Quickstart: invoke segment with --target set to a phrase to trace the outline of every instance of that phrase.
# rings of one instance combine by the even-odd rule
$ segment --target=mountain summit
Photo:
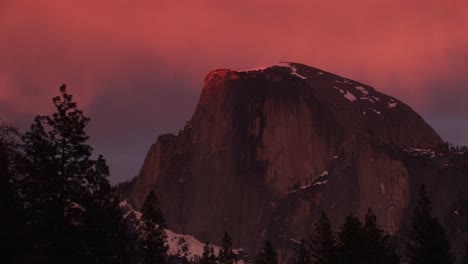
[[[279,248],[281,259],[287,258],[289,248],[298,240],[310,234],[313,221],[323,209],[337,226],[350,211],[362,217],[370,206],[378,217],[380,225],[392,233],[399,232],[406,221],[419,184],[437,181],[438,172],[424,178],[427,164],[440,164],[444,143],[439,135],[410,107],[397,99],[379,92],[370,86],[298,63],[280,63],[263,69],[243,71],[220,69],[212,71],[206,76],[202,93],[194,116],[177,135],[167,134],[159,136],[156,143],[151,146],[139,175],[120,189],[129,202],[139,209],[150,189],[157,191],[169,228],[179,233],[194,235],[202,241],[217,242],[225,230],[231,232],[235,247],[242,247],[251,252],[256,252],[268,237]],[[447,201],[435,209],[442,215],[452,204]],[[445,196],[449,200],[456,195],[455,191]],[[441,183],[433,188],[445,188]]]

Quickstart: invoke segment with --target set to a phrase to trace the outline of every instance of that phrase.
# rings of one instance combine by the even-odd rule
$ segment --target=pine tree
[[[206,242],[204,246],[203,253],[199,262],[199,264],[216,264],[216,257],[214,253],[214,247],[207,242]]]
[[[2,212],[2,217],[0,217],[0,225],[2,228],[2,235],[3,245],[0,249],[0,254],[2,260],[6,263],[19,263],[23,254],[25,249],[24,244],[28,243],[28,239],[25,235],[24,230],[24,216],[17,185],[18,177],[16,170],[18,159],[20,154],[17,150],[19,131],[14,127],[2,122],[0,125],[0,212]]]
[[[278,264],[277,255],[270,242],[267,240],[264,247],[257,258],[257,259],[255,263],[258,264]]]
[[[302,239],[295,250],[295,255],[293,259],[293,263],[296,264],[310,264],[312,263],[310,251],[310,246],[308,242],[309,241],[303,240]]]
[[[52,101],[56,111],[51,116],[37,116],[30,128],[22,138],[24,157],[21,162],[20,170],[21,176],[21,191],[25,200],[29,223],[32,231],[36,252],[31,254],[45,255],[49,258],[46,262],[69,263],[110,263],[118,261],[116,255],[119,251],[114,239],[121,219],[112,190],[108,181],[109,170],[103,157],[99,155],[96,160],[92,159],[92,147],[86,143],[89,139],[85,130],[90,120],[77,106],[64,84],[60,89],[60,96],[54,97]],[[113,217],[96,217],[109,214]]]
[[[140,232],[141,237],[140,239],[144,253],[144,259],[146,264],[163,264],[167,263],[168,257],[168,247],[166,244],[167,240],[167,236],[165,232],[165,221],[162,213],[160,209],[156,193],[152,190],[147,196],[141,209],[142,217],[142,226]]]
[[[314,231],[310,239],[310,252],[312,263],[321,264],[326,264],[335,263],[336,259],[336,240],[333,233],[330,221],[326,214],[322,210],[320,217],[316,223],[315,222]]]
[[[86,210],[83,214],[82,219],[82,225],[78,230],[77,235],[83,237],[88,244],[87,248],[90,256],[94,263],[120,263],[127,259],[132,259],[135,252],[129,252],[126,248],[128,240],[131,240],[131,234],[127,233],[126,224],[123,219],[123,212],[119,205],[119,199],[115,196],[114,192],[111,188],[107,195],[97,196],[96,201],[87,203],[85,205]]]
[[[365,241],[363,241],[366,247],[367,259],[366,263],[373,264],[381,263],[382,264],[396,264],[400,262],[400,260],[397,254],[395,245],[392,240],[391,236],[382,229],[377,225],[377,218],[370,208],[365,215],[365,223],[363,227]]]
[[[223,239],[222,246],[220,250],[218,258],[219,264],[233,264],[235,261],[235,256],[233,252],[232,246],[232,242],[228,232],[225,232]]]
[[[396,246],[392,239],[392,237],[377,225],[377,218],[370,208],[365,216],[365,222],[363,226],[358,218],[353,216],[352,214],[347,217],[343,226],[342,226],[338,235],[339,241],[338,240],[336,263],[389,264],[394,264],[399,263],[400,259],[396,252]]]
[[[338,263],[357,264],[366,263],[367,257],[366,247],[364,243],[365,239],[365,235],[362,224],[358,218],[351,214],[346,217],[344,225],[342,226],[338,235],[337,257]]]
[[[453,263],[453,257],[451,251],[451,247],[444,229],[437,218],[432,217],[431,212],[432,208],[431,203],[424,185],[422,185],[419,192],[416,206],[413,213],[411,229],[408,235],[408,241],[406,251],[406,262],[409,264],[449,264]]]
[[[460,264],[468,264],[468,245],[466,242],[464,245],[464,249],[461,260]]]

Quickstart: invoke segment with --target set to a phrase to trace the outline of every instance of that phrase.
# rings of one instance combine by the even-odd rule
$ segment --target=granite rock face
[[[124,187],[126,199],[138,209],[151,188],[156,190],[169,228],[179,233],[193,235],[202,241],[219,242],[224,231],[228,230],[232,235],[235,247],[242,247],[252,252],[256,251],[266,238],[271,238],[280,250],[281,259],[289,257],[288,250],[297,240],[311,233],[312,222],[321,210],[326,210],[336,227],[349,212],[362,216],[370,206],[375,211],[382,226],[391,233],[398,233],[407,219],[417,185],[423,181],[412,179],[415,170],[408,160],[412,151],[441,149],[443,142],[437,133],[411,108],[397,99],[381,93],[366,85],[298,63],[282,63],[263,69],[249,71],[215,70],[207,75],[197,108],[192,118],[177,135],[161,135],[149,151],[139,175]]]

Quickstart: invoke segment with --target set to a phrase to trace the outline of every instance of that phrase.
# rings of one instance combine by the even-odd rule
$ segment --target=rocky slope
[[[205,244],[194,237],[190,235],[179,234],[165,228],[165,232],[167,237],[168,254],[170,259],[170,263],[179,263],[196,262],[202,257]],[[136,210],[124,200],[119,204],[124,213],[124,219],[128,226],[128,232],[130,232],[137,237],[143,234],[141,229],[142,221],[141,219],[142,215],[138,210]],[[233,249],[233,252],[237,261],[236,264],[242,264],[251,262],[248,255],[241,249]],[[221,248],[220,246],[216,246],[216,242],[211,245],[216,256],[218,256]],[[135,242],[135,249],[140,250]],[[142,261],[138,259],[134,262],[139,263]],[[221,245],[221,238],[219,240],[217,244]]]
[[[179,233],[191,234],[203,241],[217,241],[226,229],[232,234],[234,245],[255,253],[266,238],[272,239],[279,248],[283,260],[288,257],[288,249],[298,240],[311,232],[311,223],[321,209],[329,213],[336,227],[349,211],[362,216],[369,206],[375,211],[382,226],[392,233],[400,232],[407,218],[417,186],[423,182],[437,183],[440,176],[438,172],[424,178],[425,167],[416,165],[410,153],[424,150],[433,151],[430,157],[423,156],[429,163],[443,148],[444,143],[437,133],[411,108],[397,99],[381,93],[366,85],[299,63],[281,63],[274,66],[251,71],[215,70],[207,75],[197,108],[192,118],[177,135],[161,135],[151,147],[138,177],[119,189],[130,203],[139,208],[150,189],[154,189],[158,194],[169,228]],[[450,206],[452,196],[440,208],[440,213]],[[445,188],[434,184],[433,188]],[[449,190],[442,189],[443,196]],[[460,175],[461,182],[467,181]]]

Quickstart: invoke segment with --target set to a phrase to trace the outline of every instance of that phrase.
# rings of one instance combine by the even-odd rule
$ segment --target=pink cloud
[[[151,53],[161,61],[168,73],[179,70],[189,78],[202,79],[205,72],[216,67],[243,67],[281,60],[289,60],[302,62],[366,81],[390,93],[396,93],[404,97],[422,96],[428,78],[450,78],[459,65],[454,64],[451,54],[466,53],[468,44],[468,5],[466,1],[363,1],[359,3],[346,1],[237,1],[233,2],[205,1],[141,1],[137,4],[127,1],[86,1],[74,2],[50,0],[46,2],[7,2],[0,25],[0,32],[9,37],[9,43],[2,45],[2,53],[15,54],[10,59],[0,63],[2,70],[8,72],[15,63],[27,68],[41,86],[50,84],[68,71],[83,72],[81,76],[74,79],[84,90],[83,95],[88,101],[92,99],[103,75],[112,75],[113,67],[135,52]],[[388,81],[396,79],[399,86],[388,87]],[[414,103],[423,104],[422,98]]]
[[[147,119],[149,115],[170,111],[171,104],[161,101],[158,105],[146,98],[150,95],[177,104],[183,94],[190,94],[194,104],[184,107],[178,117],[190,115],[205,74],[213,68],[230,68],[239,69],[281,61],[293,61],[300,62],[364,82],[405,101],[420,111],[430,113],[441,111],[449,104],[451,108],[468,115],[467,97],[468,35],[468,2],[463,0],[443,1],[427,0],[401,1],[269,1],[265,0],[221,1],[126,1],[122,0],[94,1],[65,1],[59,0],[37,1],[17,1],[9,0],[0,2],[0,105],[8,105],[5,115],[34,114],[48,110],[49,98],[56,94],[58,85],[68,83],[82,106],[92,111],[103,97],[109,97],[108,104],[124,104],[130,97],[135,106],[128,110],[142,115],[142,119]],[[445,98],[443,103],[436,103],[439,97]]]

